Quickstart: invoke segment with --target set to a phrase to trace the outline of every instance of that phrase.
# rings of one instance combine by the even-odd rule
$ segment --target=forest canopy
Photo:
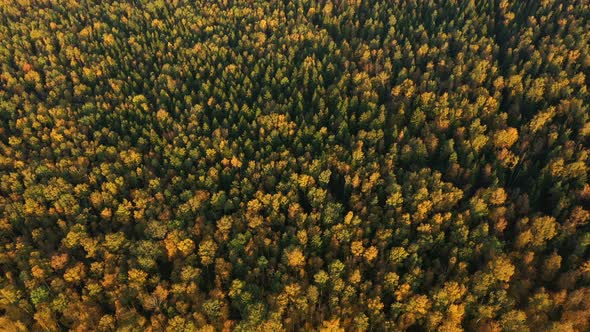
[[[510,1],[506,0],[436,1],[400,0],[186,1],[0,0],[0,331],[514,331],[590,331],[590,91],[590,3],[585,0]]]

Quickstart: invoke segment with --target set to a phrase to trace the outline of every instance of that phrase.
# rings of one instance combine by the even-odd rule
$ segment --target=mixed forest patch
[[[102,1],[0,0],[0,330],[13,331],[503,331],[590,331],[590,187],[587,168],[590,162],[590,3],[586,1],[485,1],[347,0],[241,1],[169,0]]]

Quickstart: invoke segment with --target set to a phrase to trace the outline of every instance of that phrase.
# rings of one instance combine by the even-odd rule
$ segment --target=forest
[[[268,0],[0,0],[0,331],[120,331],[135,332],[248,331],[569,332],[590,332],[590,0]]]

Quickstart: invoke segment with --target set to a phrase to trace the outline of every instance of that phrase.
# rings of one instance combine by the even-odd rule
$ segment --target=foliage
[[[401,330],[456,331],[589,331],[590,327],[590,187],[588,177],[590,130],[590,19],[588,1],[414,1],[410,0],[284,1],[80,1],[2,1],[0,8],[0,217],[0,330],[192,331]]]

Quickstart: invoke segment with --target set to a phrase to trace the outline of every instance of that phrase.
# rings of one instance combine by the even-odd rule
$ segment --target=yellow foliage
[[[297,232],[297,237],[299,241],[302,245],[305,245],[307,243],[308,239],[308,235],[306,230],[301,230]]]
[[[194,242],[190,239],[186,239],[178,243],[177,247],[180,252],[184,255],[186,256],[194,252],[195,246]]]
[[[329,320],[322,322],[322,327],[318,330],[321,332],[343,332],[346,330],[340,326],[340,321],[337,317],[336,319]]]
[[[264,219],[260,215],[256,214],[255,215],[251,214],[247,214],[248,223],[248,227],[252,228],[253,229],[260,226],[264,223]]]
[[[305,265],[305,257],[301,250],[299,249],[294,249],[288,252],[287,253],[287,257],[288,265],[292,267],[301,267]]]
[[[231,161],[231,165],[235,168],[240,168],[242,166],[242,162],[237,158],[235,156],[233,157],[232,157]]]
[[[349,211],[345,217],[344,219],[344,223],[347,224],[351,224],[351,223],[353,219],[354,215],[352,211]]]
[[[414,295],[410,300],[408,304],[408,311],[415,314],[422,316],[427,314],[429,309],[430,309],[431,303],[427,296],[423,295]]]
[[[353,241],[351,245],[351,251],[354,256],[362,256],[364,252],[364,248],[362,242],[363,241]]]
[[[179,241],[178,237],[175,233],[171,233],[167,235],[167,236],[164,240],[164,244],[169,258],[173,258],[175,255],[177,251],[177,247],[176,243]]]
[[[78,263],[73,267],[69,269],[67,269],[63,276],[64,280],[71,283],[75,283],[81,281],[85,276],[85,268],[83,263]]]
[[[209,265],[214,262],[213,261],[215,257],[217,249],[217,245],[214,241],[209,239],[209,240],[202,241],[199,245],[199,249],[198,252],[201,259],[201,262],[205,265]]]
[[[50,266],[55,270],[59,270],[63,268],[67,263],[68,259],[68,255],[69,254],[65,253],[64,254],[52,256]]]
[[[403,283],[395,292],[396,300],[401,302],[402,301],[411,293],[411,288],[409,284],[407,283]]]
[[[368,300],[368,302],[367,306],[369,310],[375,313],[378,313],[382,311],[384,307],[384,305],[379,296],[376,297]]]
[[[101,214],[100,214],[103,219],[108,220],[112,217],[112,210],[109,208],[104,208],[101,212]]]
[[[518,129],[511,127],[497,131],[494,136],[494,143],[496,147],[501,148],[509,148],[515,144],[518,139]]]
[[[128,278],[129,282],[139,284],[139,285],[144,284],[147,279],[148,274],[145,272],[141,270],[137,269],[132,269],[128,271]]]
[[[374,246],[370,246],[369,249],[368,247],[364,253],[365,258],[370,262],[374,260],[375,260],[378,255],[378,249]]]
[[[0,319],[0,332],[26,332],[30,330],[28,329],[27,329],[26,325],[21,322],[22,321],[14,321],[10,319],[11,318],[5,316],[1,316]]]
[[[105,44],[105,45],[110,46],[114,44],[115,40],[113,35],[109,33],[110,34],[107,34],[103,35],[103,40]]]
[[[289,298],[289,299],[294,300],[296,299],[299,294],[301,290],[301,287],[297,283],[293,283],[288,285],[285,287],[285,292]]]
[[[36,265],[31,268],[31,273],[33,277],[37,279],[41,279],[45,277],[45,271],[41,268],[38,266]]]
[[[359,269],[355,269],[351,275],[350,274],[349,281],[353,284],[358,284],[362,279],[361,273]]]
[[[515,266],[511,262],[509,258],[505,257],[498,257],[492,261],[490,265],[491,265],[491,270],[494,276],[500,281],[509,282],[511,278],[515,271]]]
[[[497,188],[497,189],[493,191],[490,195],[489,202],[494,205],[501,205],[506,201],[507,195],[504,189],[502,188]]]

